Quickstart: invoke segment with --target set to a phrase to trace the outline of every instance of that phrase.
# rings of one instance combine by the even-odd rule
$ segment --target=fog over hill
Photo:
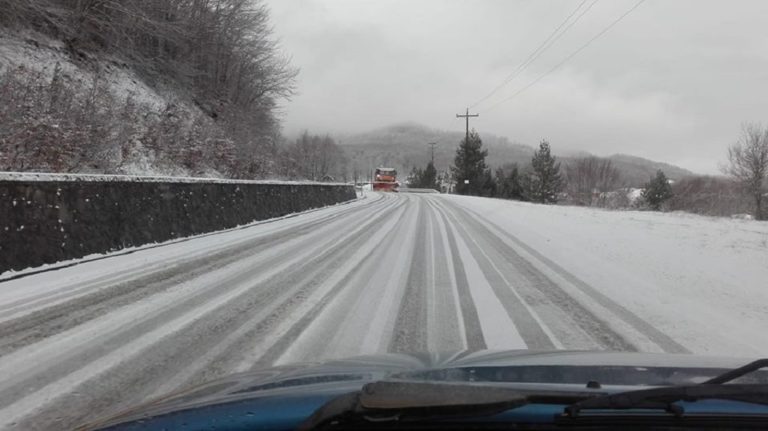
[[[616,154],[608,157],[619,170],[628,186],[639,186],[648,181],[649,177],[655,173],[659,169],[663,171],[667,177],[673,180],[679,180],[683,178],[692,176],[696,174],[686,169],[674,165],[625,154]]]
[[[364,177],[374,168],[378,166],[394,167],[404,175],[414,167],[422,168],[430,161],[430,142],[437,143],[434,152],[435,164],[438,171],[448,170],[453,163],[456,149],[465,134],[459,131],[448,131],[433,129],[417,123],[400,123],[367,132],[340,137],[339,142],[350,161],[349,166],[352,173],[356,170],[359,177]],[[608,156],[621,173],[626,186],[641,186],[658,169],[662,169],[668,177],[674,180],[693,175],[690,171],[673,165],[624,154]],[[505,137],[480,131],[480,135],[488,152],[487,164],[494,169],[515,162],[522,167],[528,165],[535,150],[533,146],[517,142]],[[587,152],[567,152],[565,156],[558,153],[558,142],[551,142],[555,154],[559,160],[566,164],[578,158],[589,156]]]

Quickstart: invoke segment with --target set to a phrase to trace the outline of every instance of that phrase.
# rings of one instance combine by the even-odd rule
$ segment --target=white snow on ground
[[[751,358],[768,355],[768,288],[768,224],[751,221],[641,212],[614,212],[571,207],[536,205],[498,200],[428,194],[366,192],[364,199],[279,220],[165,244],[0,282],[0,429],[71,429],[96,415],[107,415],[173,390],[187,388],[228,374],[280,364],[340,358],[359,354],[498,348],[604,350],[707,354]]]
[[[526,345],[515,326],[502,306],[493,293],[492,288],[483,274],[482,270],[477,262],[473,257],[467,245],[462,241],[457,241],[460,256],[464,264],[467,277],[470,282],[470,290],[475,303],[488,349],[527,349]]]
[[[768,356],[768,223],[708,217],[682,213],[625,212],[562,206],[546,206],[517,202],[457,196],[445,197],[492,222],[610,298],[627,308],[696,353]]]

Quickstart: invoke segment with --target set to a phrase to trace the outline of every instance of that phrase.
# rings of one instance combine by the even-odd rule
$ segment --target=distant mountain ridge
[[[668,178],[677,181],[683,178],[688,177],[695,176],[696,174],[686,169],[667,163],[654,161],[640,157],[624,154],[615,154],[608,157],[620,171],[625,181],[631,186],[639,186],[648,181],[650,176],[654,175],[657,170],[662,170]]]
[[[402,123],[342,138],[339,143],[350,160],[350,168],[359,172],[368,172],[377,166],[388,166],[396,168],[400,173],[407,173],[414,167],[422,168],[430,161],[430,148],[428,143],[433,142],[437,143],[434,152],[435,165],[438,171],[446,171],[452,165],[456,148],[463,137],[464,133],[453,131],[443,131],[412,123]],[[509,141],[507,138],[487,133],[480,133],[484,146],[489,152],[489,160],[502,160],[506,163],[529,161],[534,151],[532,147]],[[501,163],[489,163],[494,166],[500,166]]]
[[[452,164],[457,146],[464,137],[464,133],[433,129],[417,123],[400,123],[358,134],[347,136],[340,140],[340,145],[350,160],[350,169],[363,177],[377,166],[386,166],[395,168],[404,175],[414,167],[422,168],[430,161],[430,142],[438,143],[434,151],[435,164],[438,171],[447,171]],[[635,156],[623,154],[616,154],[608,157],[620,171],[626,186],[638,187],[644,183],[660,168],[670,179],[677,180],[695,174],[687,170],[667,163],[658,162]],[[487,162],[493,169],[516,162],[520,166],[528,165],[535,150],[531,146],[512,141],[506,137],[480,132],[484,147],[488,150]],[[570,156],[558,156],[555,144],[555,155],[564,165],[590,154],[584,151],[570,152]]]

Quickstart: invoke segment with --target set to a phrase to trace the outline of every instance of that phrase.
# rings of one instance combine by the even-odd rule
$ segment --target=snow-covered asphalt
[[[495,201],[420,194],[368,194],[364,199],[291,217],[110,257],[0,283],[0,429],[66,429],[176,390],[227,374],[283,364],[381,352],[475,349],[591,349],[685,353],[706,350],[683,335],[696,338],[696,331],[675,331],[669,320],[685,328],[685,319],[668,312],[666,321],[618,286],[613,294],[609,285],[571,268],[574,262],[601,255],[583,244],[584,255],[570,259],[546,247],[548,243],[524,226],[504,222],[538,210],[542,216],[528,224],[538,230],[551,208]],[[765,329],[764,320],[742,322],[748,331]]]

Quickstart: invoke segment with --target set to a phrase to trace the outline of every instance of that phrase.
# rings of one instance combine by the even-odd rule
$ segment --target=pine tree
[[[433,163],[430,161],[425,169],[422,174],[421,182],[421,186],[424,188],[439,190],[439,185],[437,179],[437,172],[435,168]]]
[[[558,195],[562,190],[565,184],[560,171],[560,165],[551,154],[550,145],[545,139],[540,144],[539,150],[536,151],[532,159],[532,172],[524,178],[523,185],[526,197],[532,202],[545,203],[557,203]]]
[[[424,175],[422,170],[414,166],[409,174],[406,179],[409,188],[421,188],[421,184],[423,176]]]
[[[642,198],[648,205],[652,209],[657,211],[661,210],[662,204],[673,196],[671,185],[662,170],[658,170],[655,176],[651,178],[649,182],[645,184],[642,194]]]
[[[497,196],[498,192],[498,186],[490,168],[487,168],[483,173],[481,179],[481,184],[479,192],[479,196],[489,197],[493,197]]]
[[[432,162],[430,161],[424,170],[414,167],[409,175],[408,180],[409,187],[416,188],[422,188],[440,190],[440,187],[437,176],[437,172]]]
[[[505,173],[504,169],[500,168],[496,170],[496,181],[498,185],[497,192],[497,196],[505,199],[524,200],[524,191],[521,182],[521,178],[517,164],[513,164],[508,174]]]
[[[453,178],[456,184],[455,193],[465,195],[483,195],[489,188],[488,177],[493,180],[485,163],[485,159],[488,151],[482,148],[482,142],[477,132],[472,130],[469,135],[469,139],[463,139],[460,145],[457,149],[453,167],[451,167]]]

